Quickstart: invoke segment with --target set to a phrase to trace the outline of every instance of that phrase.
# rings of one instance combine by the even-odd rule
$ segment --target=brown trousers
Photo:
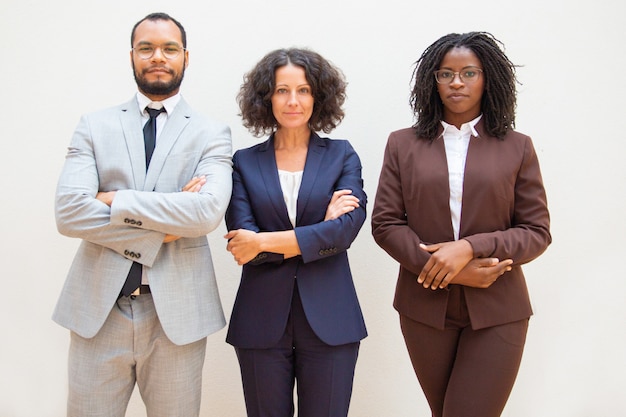
[[[445,329],[439,330],[400,315],[401,328],[413,367],[431,409],[433,417],[500,417],[515,382],[521,360],[528,327],[528,319],[478,330],[472,330],[462,287],[453,285],[450,290]]]

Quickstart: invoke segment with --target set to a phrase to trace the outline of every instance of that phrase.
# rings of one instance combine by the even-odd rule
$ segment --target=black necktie
[[[160,109],[153,109],[147,107],[146,110],[149,114],[149,119],[145,125],[143,129],[145,150],[146,170],[147,170],[155,147],[156,141],[156,129],[157,125],[156,120],[159,114],[166,111],[164,107]]]
[[[165,108],[158,109],[146,108],[147,111],[150,117],[143,129],[145,150],[146,169],[147,171],[156,143],[156,119],[160,113],[165,112]],[[134,261],[121,291],[121,295],[128,296],[133,292],[141,285],[142,273],[142,265]]]

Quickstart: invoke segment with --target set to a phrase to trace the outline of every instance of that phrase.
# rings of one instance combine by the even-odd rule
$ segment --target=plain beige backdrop
[[[532,136],[542,165],[552,218],[553,244],[545,254],[525,268],[535,311],[518,380],[503,417],[613,417],[625,415],[626,274],[623,269],[626,202],[625,66],[623,4],[619,1],[574,2],[529,0],[522,2],[493,1],[321,0],[314,2],[259,0],[153,2],[61,0],[0,0],[0,172],[2,249],[0,253],[2,300],[0,304],[0,417],[60,417],[65,415],[68,332],[51,321],[50,316],[78,242],[57,234],[53,210],[54,190],[70,137],[82,113],[125,102],[136,90],[129,63],[130,31],[134,23],[150,12],[165,11],[181,21],[187,30],[190,62],[181,92],[195,109],[231,125],[235,150],[258,142],[242,128],[235,99],[243,75],[268,51],[285,46],[311,47],[342,68],[349,82],[346,119],[330,137],[348,138],[361,156],[371,209],[388,132],[413,124],[408,102],[412,65],[429,44],[446,33],[486,29],[504,42],[508,56],[520,66],[517,129]],[[397,265],[372,240],[368,219],[349,254],[370,337],[363,341],[356,376],[350,417],[410,417],[430,415],[411,368],[392,303]],[[204,376],[202,416],[233,417],[245,416],[236,358],[222,331],[209,337]],[[223,225],[210,236],[224,308],[229,315],[241,271],[225,250]],[[129,417],[146,416],[138,394],[132,397]]]

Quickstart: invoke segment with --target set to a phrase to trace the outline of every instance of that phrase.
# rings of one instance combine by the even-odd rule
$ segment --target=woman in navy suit
[[[233,194],[226,214],[228,249],[243,269],[240,284],[229,325],[227,341],[235,347],[240,366],[248,417],[288,417],[294,414],[293,390],[297,380],[298,416],[303,417],[347,417],[360,340],[367,334],[348,263],[347,250],[357,235],[366,217],[366,196],[363,189],[360,160],[349,142],[318,137],[316,131],[329,132],[342,121],[346,84],[340,71],[317,53],[303,49],[280,49],[267,54],[245,77],[238,98],[244,124],[256,137],[270,133],[269,139],[252,147],[237,151],[233,158]]]

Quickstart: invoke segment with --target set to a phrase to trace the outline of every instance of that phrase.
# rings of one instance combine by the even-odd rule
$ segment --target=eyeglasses
[[[142,59],[148,59],[152,58],[156,50],[160,49],[163,56],[167,59],[174,59],[178,57],[182,51],[184,51],[187,49],[175,44],[167,44],[159,46],[155,46],[150,44],[142,44],[134,48],[131,49],[136,52],[138,56]]]
[[[438,70],[434,72],[437,83],[442,84],[451,84],[458,74],[461,82],[468,83],[472,83],[478,80],[480,75],[483,71],[482,69],[475,67],[465,67],[461,72],[455,72],[448,70]]]

